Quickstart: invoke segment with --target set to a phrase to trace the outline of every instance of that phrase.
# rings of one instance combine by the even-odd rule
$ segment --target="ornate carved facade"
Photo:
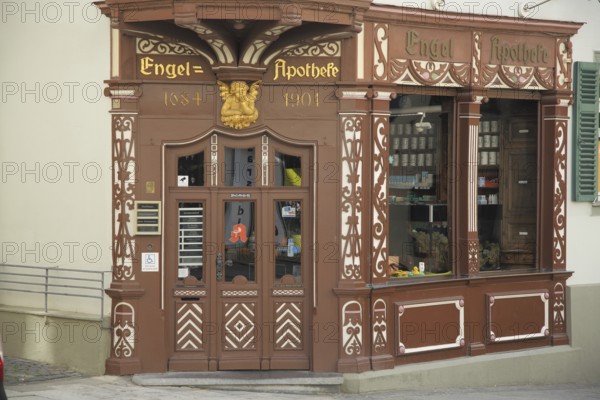
[[[451,24],[434,11],[409,16],[400,8],[374,5],[369,1],[336,2],[332,10],[322,1],[289,5],[258,2],[254,8],[262,18],[246,18],[239,6],[226,15],[220,7],[208,9],[203,2],[139,2],[107,0],[98,4],[112,23],[112,70],[106,93],[112,99],[113,187],[113,281],[108,292],[112,299],[112,348],[106,371],[115,374],[158,371],[309,369],[316,371],[359,372],[417,362],[568,343],[565,311],[566,263],[566,168],[571,66],[570,38],[580,25],[536,20],[526,27],[505,17],[489,24],[484,18],[458,14]],[[526,224],[514,213],[511,220],[489,230],[521,245],[496,255],[495,265],[480,235],[487,220],[520,201],[532,203],[533,223]],[[512,175],[488,160],[508,148],[505,157],[535,154],[536,168],[517,168],[517,189],[535,181],[537,191],[522,198],[494,197]],[[489,100],[499,108],[523,99],[536,107],[534,128],[495,118],[494,136],[481,115]],[[147,235],[138,230],[152,214],[136,214],[136,204],[157,203],[162,215],[162,228]],[[143,254],[157,254],[159,267],[154,270],[143,262]],[[516,266],[511,273],[494,267],[509,262]],[[233,226],[243,228],[247,235],[233,236]],[[125,11],[135,7],[136,20]],[[520,176],[533,170],[533,179]]]

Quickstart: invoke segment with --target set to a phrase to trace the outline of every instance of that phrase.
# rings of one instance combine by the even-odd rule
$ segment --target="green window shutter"
[[[574,88],[575,102],[573,108],[573,124],[574,140],[573,144],[574,154],[573,170],[574,176],[574,201],[593,201],[597,198],[598,160],[598,126],[599,72],[600,64],[588,62],[575,62],[575,83]]]

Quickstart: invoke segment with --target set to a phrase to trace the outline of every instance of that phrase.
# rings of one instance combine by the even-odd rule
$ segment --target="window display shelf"
[[[397,185],[389,185],[390,190],[391,189],[402,190],[430,190],[434,187],[428,186],[415,186],[407,184],[401,185],[403,184],[399,184]]]

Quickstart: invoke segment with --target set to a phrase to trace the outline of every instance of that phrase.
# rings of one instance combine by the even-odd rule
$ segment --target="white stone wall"
[[[1,1],[0,6],[0,78],[1,82],[0,105],[0,161],[2,169],[0,199],[0,258],[2,263],[53,266],[86,270],[109,271],[111,267],[111,134],[108,98],[103,96],[104,82],[109,76],[109,22],[90,1],[36,1]],[[99,301],[65,297],[52,297],[49,306],[54,309],[93,314],[99,314]],[[38,295],[23,295],[0,291],[0,304],[43,308],[43,297]]]

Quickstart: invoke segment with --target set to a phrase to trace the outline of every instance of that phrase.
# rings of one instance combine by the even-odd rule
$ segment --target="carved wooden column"
[[[368,252],[371,230],[369,225],[368,188],[370,184],[370,156],[370,126],[368,112],[367,88],[350,88],[339,90],[341,109],[339,116],[340,136],[340,170],[341,210],[340,221],[340,265],[338,287],[335,291],[339,298],[340,327],[339,332],[340,338],[338,372],[360,372],[370,369],[369,355],[370,351],[369,341],[370,311],[367,284],[370,279],[370,270],[368,266]]]
[[[451,182],[456,182],[453,186],[451,213],[452,241],[452,262],[458,274],[464,276],[479,276],[479,245],[477,213],[477,158],[481,101],[488,100],[482,95],[471,91],[459,94],[457,101],[458,130],[454,137],[453,146],[456,156],[455,164],[451,168]],[[469,327],[465,333],[468,344],[469,355],[479,355],[486,353],[484,331],[480,326],[471,327],[471,322],[480,320],[480,316],[484,315],[483,302],[473,302],[466,309],[465,318]],[[477,280],[473,280],[471,286],[479,285]]]
[[[141,372],[141,363],[136,350],[136,342],[139,338],[138,323],[136,319],[136,308],[144,291],[136,279],[135,268],[139,268],[134,233],[134,207],[136,192],[136,155],[138,122],[138,101],[141,94],[139,83],[133,80],[135,76],[134,63],[132,59],[135,55],[133,38],[124,36],[118,29],[116,24],[112,27],[111,40],[112,55],[111,78],[104,94],[111,99],[112,163],[112,174],[113,178],[112,195],[113,214],[112,219],[112,251],[113,273],[110,288],[105,291],[112,298],[111,315],[111,346],[110,355],[106,362],[106,374],[126,375]],[[118,15],[113,15],[113,20],[117,20]]]
[[[369,127],[366,113],[351,113],[349,114],[340,114],[341,134],[341,214],[341,255],[342,267],[340,279],[340,284],[353,286],[363,284],[367,278],[367,273],[364,250],[366,246],[363,230],[365,229],[365,184],[364,168],[365,146],[366,139],[369,135]]]
[[[541,175],[539,222],[539,237],[538,242],[540,270],[566,271],[566,214],[567,184],[566,167],[567,163],[568,111],[571,100],[570,92],[550,92],[543,95],[541,103],[542,114],[540,171]],[[554,277],[555,284],[551,291],[552,295],[550,313],[552,320],[551,340],[553,345],[569,344],[566,321],[566,280],[570,274],[561,274]]]
[[[390,100],[396,95],[388,88],[378,88],[373,92],[371,112],[371,140],[372,144],[371,161],[371,234],[371,266],[370,271],[372,284],[375,285],[387,282],[389,278],[389,254],[388,247],[389,217],[388,198],[390,139],[389,140]],[[393,368],[395,364],[393,354],[393,324],[394,319],[389,296],[372,294],[371,299],[371,365],[374,370]]]
[[[141,370],[140,360],[136,357],[135,347],[136,341],[136,304],[144,291],[135,279],[134,266],[138,261],[134,235],[133,218],[136,183],[136,134],[138,121],[136,108],[139,90],[136,86],[111,83],[107,91],[113,103],[112,120],[113,220],[113,242],[112,253],[113,267],[112,282],[106,293],[112,298],[111,317],[112,340],[110,357],[106,362],[106,373],[123,375],[135,373]]]
[[[541,184],[539,197],[540,203],[538,218],[539,224],[538,249],[540,270],[566,271],[566,243],[567,179],[567,148],[568,142],[569,106],[572,102],[571,79],[572,47],[568,37],[556,38],[556,47],[557,61],[554,80],[555,90],[546,92],[542,96],[541,104],[540,177]],[[570,273],[554,275],[554,285],[552,289],[551,306],[552,326],[551,339],[553,345],[569,344],[567,330],[566,281]]]
[[[374,284],[386,282],[388,278],[388,203],[389,147],[389,104],[394,93],[389,91],[377,91],[373,92],[372,109],[370,114],[372,151],[371,156],[371,166],[370,170],[372,183],[371,192],[371,243],[371,282]]]
[[[567,161],[568,111],[571,98],[570,93],[559,93],[553,92],[544,94],[541,103],[542,107],[541,154],[541,185],[539,198],[541,199],[539,219],[540,225],[540,236],[538,241],[540,245],[540,266],[541,270],[565,271],[566,267],[566,216],[567,182],[566,169]]]
[[[479,249],[477,211],[477,157],[480,114],[480,104],[486,98],[473,92],[466,92],[458,95],[458,131],[455,137],[454,147],[456,151],[456,163],[453,167],[453,175],[452,180],[456,182],[452,209],[453,249],[455,253],[452,258],[456,264],[458,275],[479,275],[479,262],[478,257]]]
[[[539,197],[541,201],[539,215],[540,226],[538,244],[540,269],[545,270],[562,271],[566,270],[566,214],[567,180],[566,172],[567,162],[568,110],[572,100],[571,81],[572,45],[567,37],[556,38],[556,48],[557,60],[554,80],[555,90],[543,93],[541,104],[541,163],[540,167],[542,184]]]

